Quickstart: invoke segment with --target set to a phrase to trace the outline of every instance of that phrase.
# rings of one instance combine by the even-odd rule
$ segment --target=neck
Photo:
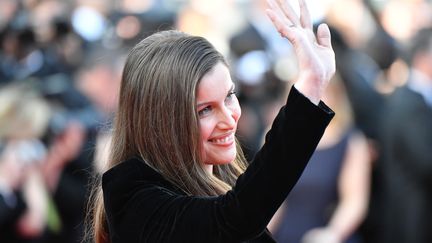
[[[211,176],[213,173],[213,165],[211,164],[204,164],[204,168]]]

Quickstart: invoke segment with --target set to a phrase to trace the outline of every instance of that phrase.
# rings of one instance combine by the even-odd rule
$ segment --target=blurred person
[[[86,46],[87,43],[76,33],[72,27],[70,22],[66,19],[57,19],[51,23],[53,30],[52,37],[45,43],[44,50],[45,58],[51,63],[55,63],[57,73],[61,73],[69,75],[73,75],[77,70],[81,64],[85,61],[85,54],[90,48]]]
[[[2,155],[0,187],[4,198],[4,205],[9,207],[10,211],[6,210],[0,213],[6,217],[2,223],[2,232],[0,238],[4,236],[14,242],[67,242],[78,242],[84,232],[81,228],[88,181],[92,159],[90,145],[95,144],[87,141],[87,130],[77,118],[60,118],[59,104],[47,99],[46,94],[40,92],[37,83],[30,82],[20,83],[13,82],[10,86],[0,88],[1,110],[1,143],[5,146]]]
[[[46,157],[46,148],[40,140],[48,124],[51,112],[48,105],[37,93],[25,86],[14,84],[0,87],[0,211],[0,242],[39,242],[42,238],[47,225],[47,192],[39,168]]]
[[[57,231],[50,232],[45,238],[45,242],[77,242],[82,238],[83,232],[83,222],[85,215],[85,207],[88,196],[88,188],[93,170],[94,149],[97,132],[97,128],[100,124],[101,120],[101,114],[84,94],[78,90],[74,83],[68,75],[61,74],[57,74],[38,81],[38,87],[41,91],[45,99],[51,103],[53,113],[47,130],[44,135],[43,139],[49,146],[47,158],[42,169],[45,177],[45,182],[52,196],[52,200],[57,210],[58,216],[60,222]]]
[[[107,55],[106,53],[110,50],[104,49],[99,49],[97,50],[93,50],[91,54],[87,54],[86,59],[76,74],[75,81],[76,87],[81,93],[87,97],[97,111],[98,110],[103,119],[111,120],[112,117],[117,109],[118,99],[118,93],[120,88],[120,84],[122,67],[126,54],[121,52],[110,51],[115,54]]]
[[[26,78],[36,72],[41,67],[40,56],[35,48],[35,37],[31,28],[27,26],[25,27],[17,27],[9,26],[3,30],[2,34],[0,54],[1,58],[0,63],[0,82],[8,82],[12,80]],[[33,57],[30,55],[34,53]]]
[[[121,73],[125,54],[121,52],[107,56],[106,54],[108,50],[95,50],[93,54],[89,54],[76,76],[76,81],[77,87],[91,102],[101,115],[100,124],[97,129],[94,159],[94,168],[98,173],[102,173],[108,157],[111,138],[111,126],[114,115],[117,110],[118,100],[118,95],[120,87]]]
[[[381,146],[382,142],[380,137],[381,127],[381,119],[387,110],[385,102],[387,93],[391,90],[390,74],[399,55],[398,45],[395,41],[385,30],[382,25],[379,10],[375,7],[378,2],[355,0],[349,1],[338,1],[333,4],[326,18],[329,23],[333,38],[332,39],[337,61],[337,69],[344,83],[352,109],[355,126],[365,134],[370,148],[373,164],[371,175],[369,208],[366,217],[359,230],[366,243],[382,242],[378,238],[382,224],[382,211],[385,206],[382,200],[383,194]]]
[[[56,22],[61,21],[69,20],[74,5],[70,2],[66,1],[50,0],[38,1],[30,0],[21,1],[24,6],[23,11],[27,15],[28,21],[30,25],[34,30],[36,37],[37,41],[43,45],[56,44],[52,43],[53,39],[58,35],[56,28]]]
[[[226,62],[220,53],[204,38],[189,35],[176,31],[159,32],[146,38],[132,49],[125,64],[122,80],[110,159],[110,168],[103,174],[101,183],[97,185],[97,192],[94,204],[94,238],[98,242],[274,242],[266,228],[268,222],[298,179],[313,152],[333,113],[320,99],[334,71],[334,54],[331,48],[330,33],[326,25],[321,25],[315,37],[304,1],[300,1],[301,17],[294,16],[293,11],[282,12],[282,8],[289,9],[288,3],[271,1],[271,9],[267,12],[281,35],[294,44],[300,65],[300,75],[288,98],[286,106],[282,108],[267,136],[265,144],[248,168],[243,173],[245,161],[235,140],[235,132],[241,112]]]
[[[89,148],[94,144],[93,140],[88,141],[88,135],[86,130],[80,122],[73,121],[69,121],[65,128],[60,134],[56,136],[49,150],[46,160],[42,169],[46,186],[51,195],[53,203],[57,211],[58,223],[55,230],[49,232],[44,238],[44,242],[71,242],[69,243],[78,242],[82,238],[83,232],[83,224],[85,205],[87,196],[87,187],[92,169],[91,164],[93,156],[92,157],[93,150]]]
[[[42,78],[57,73],[66,73],[70,75],[82,60],[82,54],[84,50],[84,42],[79,35],[75,33],[68,18],[69,6],[62,1],[40,1],[33,3],[19,4],[20,8],[17,10],[17,14],[8,22],[6,27],[2,31],[0,55],[0,81],[7,82],[14,80],[21,80],[35,77]]]
[[[53,60],[37,40],[33,28],[27,23],[16,26],[12,24],[3,30],[0,46],[0,83],[6,83],[18,80],[22,80],[35,77],[39,78],[48,76],[61,71],[61,63],[56,63],[56,60]]]
[[[346,30],[337,23],[334,26],[331,22],[336,21],[329,18],[329,25],[333,36],[332,41],[336,56],[339,61],[337,63],[337,69],[346,89],[348,98],[352,108],[353,113],[353,117],[356,127],[363,131],[368,138],[373,139],[377,139],[379,129],[378,122],[384,108],[384,96],[376,89],[375,82],[379,78],[383,68],[388,68],[394,60],[396,50],[391,47],[391,56],[390,60],[383,61],[381,67],[372,57],[368,55],[366,51],[351,43],[347,36]],[[385,56],[385,52],[381,54],[381,50],[370,48],[367,52],[377,52],[379,56]],[[365,42],[370,39],[361,41]]]
[[[87,98],[74,87],[73,74],[77,64],[82,62],[82,54],[85,43],[80,38],[71,28],[70,23],[66,20],[67,14],[63,15],[61,19],[56,19],[59,13],[57,8],[49,12],[46,6],[57,6],[56,1],[48,1],[55,5],[44,5],[40,1],[34,5],[46,7],[35,8],[30,11],[20,10],[20,20],[15,16],[3,32],[1,37],[2,45],[0,52],[0,82],[6,83],[10,82],[23,83],[34,81],[35,89],[39,89],[44,100],[50,104],[51,114],[45,133],[37,139],[42,141],[46,148],[46,155],[34,171],[28,174],[38,174],[26,176],[26,181],[37,179],[42,184],[49,200],[47,213],[50,215],[53,207],[57,223],[52,227],[49,216],[43,228],[42,242],[77,242],[82,236],[82,223],[84,216],[84,206],[86,201],[88,181],[92,170],[93,152],[95,141],[95,128],[100,120],[100,114],[91,105]],[[37,29],[38,19],[36,15],[42,18],[46,17],[44,24],[51,25],[53,31],[41,37]],[[27,188],[27,184],[37,184],[25,182],[22,188]],[[33,203],[37,201],[33,196],[29,196]],[[41,215],[46,214],[40,209]],[[30,17],[34,22],[26,18]]]
[[[73,27],[71,21],[71,15],[74,9],[74,4],[67,1],[47,0],[49,1],[36,1],[31,4],[27,3],[29,9],[27,10],[28,20],[34,32],[37,42],[43,53],[45,61],[51,64],[56,68],[49,74],[58,73],[64,73],[71,75],[83,60],[84,58],[84,53],[90,48],[89,44],[81,37]],[[90,22],[93,20],[88,20],[86,21]]]
[[[430,151],[432,145],[432,30],[428,28],[419,31],[417,35],[413,38],[409,61],[410,65],[410,75],[406,85],[395,90],[389,97],[387,103],[387,111],[383,117],[382,134],[382,142],[383,164],[382,170],[384,181],[384,197],[383,218],[382,237],[379,242],[398,242],[402,243],[415,242],[421,243],[432,242],[432,234],[430,230],[432,223],[432,202],[431,198],[432,188],[432,155]]]
[[[370,175],[372,165],[367,141],[362,132],[355,128],[353,121],[351,109],[341,77],[337,75],[331,81],[322,100],[333,107],[337,114],[328,127],[298,182],[270,223],[269,227],[278,242],[328,243],[345,242],[362,242],[356,231],[365,217],[368,207]]]
[[[49,114],[44,128],[36,138],[39,142],[43,144],[46,152],[41,161],[35,169],[38,179],[42,181],[45,197],[49,199],[47,209],[40,212],[47,211],[48,216],[44,222],[42,242],[78,242],[82,237],[85,202],[87,198],[87,188],[92,170],[93,152],[95,136],[94,127],[100,122],[98,113],[91,107],[85,97],[75,89],[65,75],[57,75],[43,80],[34,79],[17,82],[12,82],[12,86],[19,84],[29,86],[32,92],[36,92],[45,103],[49,104]],[[28,108],[24,109],[27,113],[27,123],[21,126],[31,125],[32,120],[37,118],[43,114],[28,104]],[[25,99],[26,96],[15,92],[8,92],[16,100]],[[5,131],[26,130],[18,127],[1,126]],[[28,196],[30,202],[38,202],[34,196]],[[13,109],[4,115],[13,115]]]
[[[325,20],[329,23],[333,38],[332,43],[338,60],[337,67],[339,73],[346,88],[348,97],[352,108],[355,125],[362,130],[370,141],[378,140],[378,134],[380,129],[377,125],[384,108],[384,96],[376,88],[378,80],[386,76],[381,74],[394,62],[397,56],[397,50],[393,39],[388,36],[380,26],[374,11],[370,8],[366,1],[356,0],[345,1],[337,0],[335,4],[331,4]]]
[[[386,95],[392,92],[394,88],[406,82],[407,74],[407,66],[401,57],[400,59],[402,42],[391,35],[385,27],[384,14],[384,9],[391,3],[383,4],[383,8],[380,8],[370,1],[365,1],[366,8],[370,13],[374,20],[375,29],[372,35],[366,42],[364,46],[361,50],[363,51],[375,61],[378,67],[380,72],[377,78],[372,83],[379,92]]]
[[[384,177],[385,169],[382,151],[384,146],[381,134],[384,125],[382,120],[387,113],[386,98],[393,92],[395,88],[405,82],[407,77],[407,66],[401,57],[401,44],[388,31],[384,22],[383,10],[394,1],[382,3],[383,7],[378,7],[378,2],[368,1],[363,1],[363,7],[366,14],[371,17],[369,21],[364,21],[363,25],[372,26],[367,37],[363,39],[363,44],[355,48],[347,47],[342,38],[338,45],[334,45],[336,54],[342,62],[338,64],[338,69],[343,75],[354,112],[357,126],[364,132],[368,139],[369,146],[372,152],[373,165],[368,213],[360,228],[359,233],[366,243],[382,243],[381,235],[384,227],[383,214],[387,207],[384,197]],[[398,28],[402,29],[405,27],[398,24]],[[397,19],[403,16],[397,15]],[[406,13],[411,10],[405,9]]]
[[[369,204],[366,217],[361,226],[360,233],[366,242],[376,242],[374,238],[379,234],[381,216],[382,198],[381,152],[380,127],[382,115],[386,110],[385,102],[386,96],[377,89],[376,83],[378,79],[386,77],[381,73],[386,72],[380,68],[388,67],[388,63],[392,62],[395,59],[389,58],[392,61],[385,61],[381,63],[381,67],[376,61],[363,50],[355,47],[347,41],[339,28],[334,26],[330,25],[330,29],[332,33],[332,45],[335,51],[337,62],[337,70],[343,82],[352,112],[354,126],[361,131],[366,136],[371,155],[372,165]],[[377,52],[381,53],[381,50],[371,48],[369,52]],[[388,56],[393,56],[396,50],[392,49],[392,54]],[[377,56],[384,56],[387,54],[383,53]],[[384,42],[377,41],[381,44]]]

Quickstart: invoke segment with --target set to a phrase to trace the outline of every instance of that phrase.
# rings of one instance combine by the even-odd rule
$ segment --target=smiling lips
[[[216,137],[218,138],[209,139],[208,141],[216,145],[225,146],[230,146],[234,141],[234,132],[231,132],[222,136]]]

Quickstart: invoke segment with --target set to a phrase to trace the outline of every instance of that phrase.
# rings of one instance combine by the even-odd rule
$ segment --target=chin
[[[217,162],[214,164],[220,164],[220,165],[232,163],[235,159],[236,157],[236,153],[233,154],[228,156],[219,157],[219,159],[214,161]]]
[[[231,145],[233,146],[226,147],[214,146],[210,146],[205,149],[203,154],[204,156],[204,160],[205,164],[214,165],[221,165],[228,164],[232,162],[236,159],[237,153],[237,149],[235,145]]]
[[[209,157],[208,158],[206,161],[206,164],[219,165],[223,165],[232,163],[235,159],[236,157],[236,153],[233,153],[233,154],[222,156],[221,155],[217,156],[217,155]]]
[[[235,156],[233,159],[225,160],[217,162],[216,164],[221,165],[229,164],[233,162],[235,158]]]

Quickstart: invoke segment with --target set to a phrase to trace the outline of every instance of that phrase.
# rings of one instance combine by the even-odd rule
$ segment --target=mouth
[[[228,146],[232,144],[233,144],[234,140],[234,136],[235,137],[233,132],[231,132],[222,136],[219,136],[215,138],[209,139],[208,141],[212,143],[212,144],[224,146]]]

